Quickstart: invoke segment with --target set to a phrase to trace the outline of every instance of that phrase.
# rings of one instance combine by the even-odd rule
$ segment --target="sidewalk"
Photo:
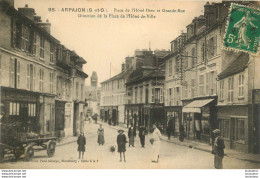
[[[59,141],[56,142],[56,146],[61,146],[72,143],[77,141],[77,136],[71,136],[69,137],[63,138]]]
[[[187,140],[187,139],[182,142],[179,141],[178,136],[177,138],[171,137],[171,140],[168,140],[168,137],[164,135],[163,136],[162,140],[168,142],[172,143],[177,145],[184,146],[188,147],[192,149],[195,149],[207,152],[211,154],[212,147],[209,144],[198,142],[191,140]],[[260,154],[254,154],[241,152],[234,150],[226,148],[225,151],[225,156],[227,157],[234,158],[240,160],[246,161],[254,163],[260,163]],[[123,129],[126,133],[128,130],[129,129],[123,126],[116,126],[108,125],[107,123],[103,123],[99,121],[99,123],[105,124],[109,127],[116,130]]]

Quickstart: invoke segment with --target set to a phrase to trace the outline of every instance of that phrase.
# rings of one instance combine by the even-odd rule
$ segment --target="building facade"
[[[230,2],[224,2],[222,3],[207,3],[204,7],[204,15],[194,18],[192,22],[186,28],[186,33],[182,33],[181,35],[171,42],[172,53],[166,57],[165,102],[166,115],[175,117],[176,124],[184,126],[187,138],[208,143],[212,143],[212,131],[217,128],[221,129],[222,135],[225,139],[228,147],[247,152],[260,147],[256,144],[259,137],[256,136],[258,132],[257,121],[254,116],[258,116],[257,109],[248,109],[257,107],[255,100],[257,100],[258,88],[253,85],[257,80],[252,71],[257,70],[248,67],[249,60],[249,56],[241,53],[226,51],[221,48]],[[253,149],[251,145],[256,145]],[[177,126],[175,130],[179,131]],[[250,83],[249,87],[246,82]],[[239,90],[235,93],[235,89]],[[234,70],[235,72],[229,72]],[[254,76],[253,78],[248,76]]]
[[[164,109],[163,105],[164,101],[164,88],[165,70],[164,57],[171,52],[163,50],[149,51],[144,50],[142,51],[136,50],[134,58],[136,60],[134,69],[129,76],[126,82],[126,94],[125,115],[127,123],[127,126],[132,125],[137,128],[143,124],[148,130],[152,131],[152,124],[158,124],[162,132],[165,127],[166,123],[164,119]]]
[[[125,109],[124,103],[125,103],[126,90],[125,89],[125,83],[132,69],[132,64],[131,66],[132,58],[128,57],[126,59],[126,64],[128,65],[122,64],[122,72],[117,75],[101,83],[101,91],[100,112],[100,117],[103,121],[113,125],[123,124],[127,123],[125,121],[125,117],[124,113]]]
[[[1,72],[0,78],[1,82],[1,110],[4,114],[4,122],[13,123],[17,126],[19,130],[24,132],[31,131],[44,135],[60,135],[58,128],[62,127],[62,123],[57,120],[58,114],[56,114],[57,108],[61,107],[61,103],[57,102],[60,98],[62,94],[59,87],[59,76],[64,75],[68,75],[68,72],[59,67],[56,63],[58,54],[57,50],[61,43],[50,34],[50,22],[42,22],[40,17],[36,15],[34,9],[27,7],[15,9],[13,1],[0,1],[1,5],[0,7],[1,29],[0,50]],[[84,74],[80,81],[84,83],[86,74],[81,70]],[[62,119],[64,120],[65,113],[63,113]],[[76,64],[70,68],[76,68]]]

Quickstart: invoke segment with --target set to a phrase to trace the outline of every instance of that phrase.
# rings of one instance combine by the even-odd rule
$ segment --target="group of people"
[[[124,161],[125,162],[126,162],[125,155],[126,149],[126,145],[127,141],[126,137],[124,133],[124,130],[121,129],[118,131],[119,135],[117,137],[118,152],[120,153],[120,163],[122,160],[122,155],[123,153]],[[131,125],[128,131],[129,144],[129,148],[130,146],[134,147],[135,140],[136,134],[136,130],[134,126],[132,125]],[[142,147],[143,149],[145,145],[145,136],[148,134],[144,126],[140,126],[139,131],[139,136]]]
[[[152,145],[152,162],[154,162],[158,163],[159,159],[160,143],[160,141],[162,137],[160,130],[158,129],[156,125],[153,125],[153,129],[154,129],[151,140],[150,141]],[[127,139],[124,133],[124,130],[121,129],[117,132],[119,132],[119,136],[118,134],[117,138],[118,151],[120,154],[120,163],[122,160],[122,154],[124,158],[125,163],[126,161],[125,156]],[[134,143],[136,135],[136,131],[132,124],[128,131],[129,143],[129,148],[130,146],[134,147]],[[148,134],[144,126],[140,126],[139,132],[139,136],[142,147],[143,149],[145,146],[145,136]]]
[[[224,151],[225,145],[223,140],[220,136],[220,129],[216,129],[212,132],[214,136],[212,151],[214,155],[214,167],[217,169],[222,169],[223,167],[222,161],[224,156]],[[152,162],[158,163],[159,161],[159,155],[162,136],[160,131],[156,125],[154,123],[153,128],[153,132],[151,140],[150,138],[150,142],[152,145],[152,152],[151,158]],[[118,132],[117,140],[118,151],[120,154],[120,163],[122,160],[122,154],[123,156],[124,162],[126,162],[126,158],[125,156],[127,139],[125,133],[124,135],[124,130],[120,129]],[[83,132],[80,132],[80,134],[77,141],[79,154],[79,159],[84,157],[85,147],[86,143],[86,139]],[[136,130],[135,128],[132,124],[128,131],[129,144],[129,148],[130,146],[134,147],[134,145],[136,134]],[[140,126],[139,131],[139,136],[142,148],[146,147],[145,146],[145,137],[148,133],[145,128],[144,126]],[[104,134],[104,128],[103,130],[102,125],[101,123],[99,128],[97,132],[98,136],[98,140],[97,141],[99,145],[103,145],[105,143]]]
[[[79,159],[82,158],[83,160],[85,150],[86,140],[85,135],[84,137],[84,132],[81,131],[79,135],[77,140],[78,148],[79,155]],[[98,135],[98,139],[97,141],[99,145],[103,145],[105,143],[104,134],[104,130],[102,126],[102,124],[100,124],[100,128],[99,126],[97,133]]]

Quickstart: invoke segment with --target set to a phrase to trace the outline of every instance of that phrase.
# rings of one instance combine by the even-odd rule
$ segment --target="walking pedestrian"
[[[215,129],[213,132],[215,136],[214,147],[213,151],[214,155],[214,167],[217,169],[222,169],[223,167],[222,161],[223,161],[224,154],[224,150],[225,146],[224,141],[220,136],[220,131],[219,129]]]
[[[145,126],[140,126],[139,133],[140,141],[143,148],[144,148],[145,144],[145,139],[146,131]]]
[[[134,143],[136,135],[136,130],[132,124],[128,131],[129,143],[129,147],[132,145],[134,148]]]
[[[152,144],[152,162],[158,163],[159,161],[160,143],[161,145],[160,141],[161,142],[160,140],[162,137],[161,133],[155,124],[154,123],[153,128],[154,130],[152,136],[152,141],[153,139]]]
[[[120,154],[120,162],[122,162],[122,152],[124,157],[124,162],[126,162],[125,156],[126,148],[126,143],[127,143],[125,134],[123,134],[124,130],[120,130],[122,129],[118,130],[119,136],[118,134],[117,139],[118,151]]]
[[[98,143],[99,145],[103,145],[105,141],[104,140],[104,129],[102,128],[102,124],[100,124],[100,127],[99,127],[97,132],[98,136]]]
[[[86,140],[86,139],[83,132],[81,130],[79,137],[78,135],[78,140],[77,140],[79,155],[79,160],[81,158],[81,154],[82,154],[82,158],[83,160],[85,150]]]

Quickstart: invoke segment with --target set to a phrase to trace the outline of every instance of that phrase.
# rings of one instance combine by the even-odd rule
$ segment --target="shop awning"
[[[207,99],[203,100],[197,100],[193,101],[187,105],[183,107],[183,110],[182,111],[187,113],[191,112],[196,113],[201,113],[201,107],[202,107],[208,104],[214,100],[215,99]]]

